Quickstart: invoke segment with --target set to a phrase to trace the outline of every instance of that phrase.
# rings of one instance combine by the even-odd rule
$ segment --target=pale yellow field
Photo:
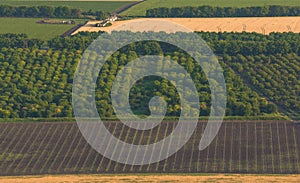
[[[296,33],[300,33],[300,17],[251,17],[249,18],[144,18],[122,21],[118,21],[113,23],[112,27],[103,27],[105,28],[94,27],[94,24],[98,21],[90,21],[84,26],[78,29],[74,34],[75,34],[81,31],[98,31],[100,30],[109,32],[123,27],[134,32],[147,30],[157,31],[161,31],[172,32],[172,30],[163,27],[164,23],[162,22],[164,21],[181,25],[193,31],[226,32],[240,32],[244,31],[249,32],[254,32],[268,34],[271,32],[287,32],[291,31]],[[139,22],[148,22],[148,26],[145,27],[145,25]],[[135,26],[126,26],[130,24]]]
[[[222,182],[228,183],[243,182],[250,183],[248,182],[256,183],[275,182],[282,183],[287,182],[296,183],[300,182],[300,175],[250,175],[232,174],[226,175],[222,174],[208,175],[172,175],[153,175],[62,175],[36,176],[4,177],[0,177],[0,183],[12,183],[16,182],[21,183],[34,183],[39,182],[48,183],[57,182],[62,183],[66,183],[73,182],[71,183],[88,182],[116,182],[120,183],[129,182],[175,182],[179,183],[196,182]]]

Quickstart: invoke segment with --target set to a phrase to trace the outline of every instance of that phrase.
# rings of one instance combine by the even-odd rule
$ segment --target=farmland
[[[227,86],[228,96],[226,111],[227,116],[254,116],[274,115],[278,114],[278,108],[284,107],[288,111],[292,112],[295,117],[299,116],[300,103],[298,95],[299,89],[299,58],[297,54],[300,48],[298,43],[300,34],[288,33],[275,33],[268,35],[252,33],[213,33],[203,32],[198,34],[210,44],[211,48],[218,54],[223,68]],[[80,60],[82,51],[101,33],[86,33],[64,38],[58,37],[48,41],[49,51],[37,49],[43,43],[30,44],[32,49],[24,49],[24,38],[20,36],[11,37],[11,41],[5,37],[0,39],[6,44],[0,44],[2,52],[0,65],[3,70],[0,75],[2,90],[0,116],[4,118],[19,118],[36,117],[40,118],[67,117],[72,117],[72,83],[77,64]],[[194,81],[197,86],[197,90],[201,95],[201,104],[200,116],[208,116],[210,111],[209,86],[199,65],[195,64],[187,55],[178,51],[169,53],[161,45],[149,43],[130,49],[131,58],[122,56],[130,53],[126,51],[121,54],[115,54],[100,73],[95,94],[97,100],[102,100],[96,105],[102,117],[114,117],[114,110],[109,102],[112,82],[107,82],[107,80],[113,81],[121,66],[136,58],[138,53],[147,53],[152,50],[158,50],[161,55],[170,56],[176,62],[185,61],[180,63],[184,67],[194,65],[190,72],[196,76]],[[135,85],[130,93],[130,97],[132,109],[139,115],[149,115],[148,101],[154,96],[159,95],[165,97],[169,105],[166,115],[172,117],[180,115],[180,107],[174,107],[180,105],[177,93],[172,85],[166,84],[160,78],[146,78]],[[126,35],[134,37],[136,33]],[[152,49],[143,50],[146,46]],[[164,91],[172,91],[170,95]],[[89,65],[90,69],[96,65]],[[252,66],[259,66],[253,70]],[[233,45],[236,50],[231,50]],[[252,86],[256,87],[254,92]]]
[[[134,32],[146,30],[163,31],[169,32],[169,29],[158,29],[163,26],[159,26],[162,22],[158,21],[165,21],[170,22],[184,26],[188,28],[193,31],[198,31],[221,32],[244,32],[242,31],[268,34],[272,32],[286,32],[291,31],[296,33],[300,33],[300,18],[296,17],[264,17],[256,18],[258,17],[252,18],[144,18],[122,21],[113,22],[113,26],[109,27],[98,28],[93,26],[96,22],[95,21],[91,21],[87,24],[79,29],[73,34],[75,34],[81,31],[85,31],[96,32],[100,30],[109,32],[116,29],[120,30],[123,26],[131,29],[126,29]],[[143,21],[148,22],[147,26],[144,25],[140,26],[134,23]],[[287,29],[289,25],[291,29]],[[130,26],[131,23],[135,26]],[[149,24],[150,20],[152,22]]]
[[[64,37],[58,36],[76,25],[54,24],[36,24],[42,18],[9,18],[5,15],[0,20],[0,155],[0,182],[68,182],[127,181],[180,182],[203,181],[214,182],[221,181],[268,182],[272,181],[283,182],[291,181],[299,182],[300,178],[300,56],[300,17],[194,18],[140,18],[113,22],[113,26],[101,28],[93,26],[98,21],[90,21],[71,36]],[[130,128],[118,121],[111,103],[111,86],[117,74],[126,64],[143,55],[158,55],[167,57],[178,63],[192,75],[201,102],[199,123],[189,141],[177,152],[168,158],[156,163],[138,166],[118,163],[99,154],[86,141],[75,122],[72,101],[72,90],[75,71],[79,63],[86,64],[87,68],[96,68],[100,62],[89,62],[90,58],[98,59],[97,52],[89,52],[82,58],[84,51],[102,32],[97,31],[129,30],[135,32],[149,30],[170,32],[174,31],[169,26],[162,27],[162,21],[172,22],[176,25],[183,25],[203,38],[217,56],[220,64],[224,70],[227,90],[227,103],[225,120],[213,142],[204,151],[198,151],[199,143],[207,124],[207,119],[211,111],[211,92],[206,77],[198,64],[183,50],[171,45],[155,41],[135,42],[120,49],[111,55],[99,73],[95,86],[95,105],[100,116],[110,120],[104,122],[105,126],[114,137],[130,144],[141,145],[152,144],[165,138],[173,132],[177,124],[177,119],[182,109],[178,92],[170,82],[158,77],[145,77],[134,84],[129,94],[130,106],[134,114],[144,117],[150,114],[148,103],[153,96],[161,96],[168,104],[165,121],[152,129],[143,131]],[[125,11],[121,15],[143,17],[147,9],[158,7],[174,7],[207,5],[223,7],[241,7],[274,5],[299,6],[299,0],[256,0],[252,1],[220,0],[184,0],[147,0]],[[68,6],[88,11],[99,11],[112,12],[135,1],[102,1],[26,0],[20,1],[0,0],[0,4],[7,4],[13,6],[37,6],[41,5],[54,6]],[[125,149],[120,150],[113,146],[113,153],[129,162],[130,158]],[[116,43],[105,40],[106,46],[97,48],[103,53],[109,53],[107,48]],[[128,40],[132,40],[141,33],[126,33]],[[174,139],[173,143],[164,144],[168,152],[178,141]],[[174,72],[169,76],[178,76],[183,84],[185,76]],[[91,101],[87,100],[80,103],[82,108]],[[91,133],[98,135],[99,130],[96,126]],[[106,135],[104,140],[110,143],[112,138]],[[186,41],[171,34],[175,40]],[[91,14],[87,16],[74,16],[78,18],[95,16]],[[159,62],[158,68],[167,67]],[[48,16],[61,20],[61,16]],[[188,45],[193,45],[193,40],[188,40]],[[1,33],[25,33],[17,35]],[[175,137],[179,139],[185,134],[180,134]],[[76,24],[86,20],[80,19]],[[87,70],[86,76],[92,74]],[[166,33],[160,32],[161,37]]]
[[[175,182],[179,183],[194,182],[224,182],[228,183],[237,182],[271,182],[275,183],[290,182],[299,182],[300,178],[300,175],[260,175],[238,174],[182,174],[139,174],[131,175],[122,174],[96,175],[90,175],[64,175],[26,176],[18,176],[0,177],[0,181],[3,183],[7,183],[16,182],[20,183],[39,182],[62,182],[66,183],[73,182],[71,183],[92,182],[119,182],[123,183],[130,182]]]
[[[240,1],[233,0],[229,0],[225,1],[221,0],[187,0],[182,3],[182,0],[148,0],[138,5],[137,5],[122,13],[121,15],[128,16],[145,16],[146,14],[146,10],[149,9],[153,8],[166,7],[170,8],[172,7],[193,6],[197,6],[206,5],[224,7],[243,7],[256,6],[275,5],[292,6],[296,6],[300,5],[298,0],[290,0],[286,1],[278,0],[254,0],[250,1],[246,0],[238,0]]]
[[[133,1],[83,1],[47,1],[43,0],[38,1],[34,0],[21,1],[15,0],[0,0],[0,4],[5,4],[15,6],[64,6],[68,6],[70,7],[82,9],[84,11],[89,11],[90,9],[94,11],[99,11],[112,12],[120,8],[133,2]]]
[[[160,162],[148,165],[138,166],[120,164],[105,158],[92,149],[82,136],[76,124],[77,123],[63,123],[59,122],[45,123],[1,123],[0,144],[0,175],[60,174],[75,174],[79,173],[83,174],[96,173],[162,173],[236,173],[269,174],[273,173],[280,174],[287,174],[300,173],[299,160],[300,144],[300,127],[291,122],[281,121],[225,121],[213,143],[206,149],[202,151],[198,151],[198,144],[204,129],[207,123],[204,121],[200,121],[193,135],[186,145],[179,151],[167,159]],[[172,131],[177,123],[175,122],[163,122],[155,128],[145,131],[136,131],[124,126],[121,122],[105,122],[106,128],[113,134],[120,139],[128,143],[141,144],[152,142],[162,139]]]
[[[75,26],[71,24],[68,25],[62,24],[61,25],[57,24],[38,24],[37,22],[41,20],[41,18],[0,18],[0,23],[1,25],[0,30],[0,34],[5,33],[23,33],[27,34],[29,38],[36,38],[46,40],[50,39],[56,36],[58,36],[62,34],[71,28]]]

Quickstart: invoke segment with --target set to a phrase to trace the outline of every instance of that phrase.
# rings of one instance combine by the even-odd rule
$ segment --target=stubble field
[[[264,34],[268,34],[272,32],[289,32],[300,33],[300,17],[253,17],[251,18],[147,18],[137,19],[122,21],[118,21],[114,22],[112,26],[108,27],[99,28],[94,26],[97,22],[95,21],[91,21],[77,30],[74,34],[75,34],[81,31],[97,32],[101,30],[109,32],[121,28],[127,24],[135,24],[135,26],[130,26],[127,30],[134,32],[148,30],[158,31],[162,31],[171,32],[167,28],[163,28],[161,25],[162,21],[170,22],[181,25],[188,28],[193,31],[223,32],[255,32]],[[137,25],[142,21],[149,22],[147,27],[143,26],[146,24]]]
[[[192,174],[187,175],[175,174],[168,174],[162,175],[158,174],[138,175],[126,175],[122,174],[120,175],[69,175],[35,176],[8,177],[0,177],[0,181],[3,183],[12,183],[10,182],[27,183],[41,182],[48,183],[54,182],[61,183],[66,183],[73,182],[71,183],[92,182],[116,182],[120,183],[133,182],[175,182],[179,183],[194,182],[216,182],[231,183],[250,182],[263,183],[267,182],[280,183],[284,182],[297,183],[300,181],[300,175],[261,175],[239,174],[229,174],[231,175],[223,174]]]

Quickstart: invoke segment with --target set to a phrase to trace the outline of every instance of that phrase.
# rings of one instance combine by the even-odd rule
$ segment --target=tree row
[[[56,7],[50,6],[18,6],[0,5],[0,17],[27,17],[32,18],[36,17],[47,18],[83,18],[85,14],[86,15],[91,15],[96,16],[99,20],[107,18],[108,15],[109,17],[109,13],[101,11],[97,11],[93,12],[93,11],[84,12],[80,9],[66,6],[60,6]]]
[[[146,10],[146,17],[158,17],[162,18],[169,17],[264,17],[287,16],[300,16],[300,8],[298,7],[271,5],[273,6],[253,7],[245,7],[241,8],[233,7],[214,7],[210,6],[188,7],[181,7],[167,8],[163,7],[151,9]]]
[[[208,44],[215,54],[221,55],[225,54],[234,56],[238,54],[245,55],[262,55],[285,54],[289,54],[293,53],[300,54],[300,34],[290,32],[288,33],[272,33],[269,35],[264,35],[256,33],[232,33],[224,32],[226,33],[202,32],[196,32]],[[46,41],[35,39],[29,39],[26,35],[22,34],[0,34],[0,48],[6,47],[7,48],[29,48],[34,47],[38,48],[47,47],[57,50],[67,49],[70,50],[85,50],[93,40],[104,32],[80,32],[80,33],[70,37],[57,37],[50,40]],[[165,49],[169,46],[160,45]],[[155,49],[153,45],[151,49]]]

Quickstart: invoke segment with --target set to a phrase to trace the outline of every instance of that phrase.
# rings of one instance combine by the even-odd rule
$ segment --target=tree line
[[[89,15],[96,16],[99,20],[107,18],[109,15],[109,13],[101,11],[89,11],[85,12],[80,9],[66,6],[60,6],[56,7],[50,6],[18,6],[0,5],[0,17],[27,17],[32,18],[36,17],[49,18],[82,18],[86,15]]]
[[[200,36],[206,41],[207,41],[212,50],[217,54],[227,54],[233,56],[238,54],[247,55],[261,55],[286,54],[295,53],[300,54],[300,34],[290,32],[282,33],[272,33],[269,35],[264,35],[256,33],[245,33],[247,32],[239,33],[228,32],[222,33],[197,32],[199,36]]]
[[[222,33],[208,32],[196,32],[202,39],[206,41],[215,54],[221,55],[225,54],[230,55],[242,54],[243,55],[266,55],[279,54],[288,54],[295,53],[300,54],[300,34],[290,32],[286,33],[272,33],[269,35],[264,35],[256,33],[249,33],[245,32],[241,33],[226,32]],[[47,41],[47,45],[54,49],[60,50],[61,49],[77,49],[84,50],[97,36],[104,32],[92,33],[82,32],[78,34],[71,37],[61,38],[63,37],[57,37]],[[165,50],[167,46],[162,45]]]
[[[233,55],[241,54],[245,56],[249,55],[262,55],[285,54],[290,54],[295,53],[300,55],[300,34],[290,32],[286,33],[272,33],[269,35],[264,35],[256,33],[249,33],[245,32],[241,33],[232,33],[226,32],[222,33],[208,32],[196,32],[202,39],[206,41],[215,54],[221,55],[225,54],[235,56]],[[15,48],[20,48],[35,47],[40,48],[44,46],[57,50],[61,50],[65,49],[72,50],[85,50],[91,42],[104,32],[81,32],[75,35],[67,37],[56,37],[47,41],[36,39],[32,39],[28,38],[26,34],[0,34],[0,48],[4,47]],[[168,46],[161,45],[164,49]]]
[[[210,6],[188,7],[179,7],[169,8],[163,7],[146,10],[146,17],[158,17],[162,18],[169,17],[264,17],[287,16],[300,16],[300,7],[299,7],[273,5],[272,6],[254,7],[244,7],[240,8],[236,7],[216,7]]]
[[[242,54],[243,55],[260,55],[285,54],[295,53],[300,54],[300,34],[290,32],[286,33],[272,33],[269,35],[264,35],[256,33],[249,33],[245,32],[241,33],[225,32],[226,33],[203,32],[196,32],[204,41],[206,41],[215,54],[221,55],[225,54],[230,55]],[[86,49],[89,44],[94,39],[103,32],[94,33],[90,33],[82,32],[82,33],[75,35],[71,37],[61,38],[63,37],[57,37],[50,40],[47,43],[51,48],[59,50],[62,49],[78,49],[82,50]],[[169,46],[160,45],[165,49]]]

